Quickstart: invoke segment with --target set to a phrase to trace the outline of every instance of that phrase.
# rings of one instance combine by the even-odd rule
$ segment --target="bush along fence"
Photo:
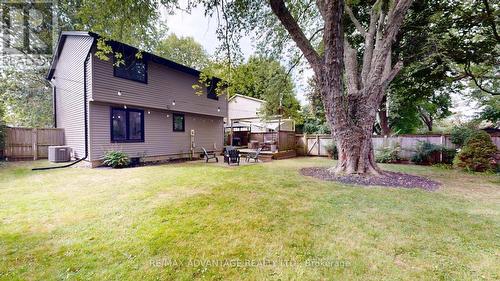
[[[63,129],[49,128],[38,129],[34,128],[23,128],[7,127],[5,133],[5,141],[3,155],[6,160],[35,160],[48,157],[48,147],[51,146],[64,145],[65,142]]]
[[[439,135],[415,135],[381,136],[373,136],[372,139],[373,144],[376,154],[384,151],[389,148],[396,148],[400,151],[398,153],[400,160],[409,161],[423,148],[420,147],[422,143],[429,143],[433,145],[434,151],[437,146],[450,149],[456,149],[455,145],[450,141],[450,135]],[[315,134],[296,134],[296,146],[297,154],[303,156],[328,156],[328,149],[333,143],[331,135]],[[444,149],[432,157],[439,157],[441,162],[447,158],[447,149]],[[500,149],[500,136],[491,136],[493,143]]]

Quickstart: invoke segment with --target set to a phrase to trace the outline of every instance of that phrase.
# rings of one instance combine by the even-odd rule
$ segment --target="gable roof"
[[[98,34],[93,32],[81,31],[63,31],[60,35],[56,49],[54,53],[47,77],[46,78],[47,80],[51,80],[55,71],[57,64],[57,60],[64,45],[65,40],[67,36],[88,36],[92,37],[97,40],[102,37]],[[178,63],[168,59],[159,56],[149,52],[142,51],[143,55],[143,58],[148,59],[156,63],[164,65],[171,68],[194,76],[199,77],[201,71],[195,69]],[[130,45],[118,41],[108,40],[109,44],[115,46],[119,46],[127,48],[137,52],[139,49]],[[214,77],[217,82],[220,81],[220,78]]]
[[[247,99],[263,103],[267,102],[266,101],[256,98],[252,97],[239,94],[236,94],[234,95],[228,99],[228,102],[232,101],[235,97],[238,97]]]

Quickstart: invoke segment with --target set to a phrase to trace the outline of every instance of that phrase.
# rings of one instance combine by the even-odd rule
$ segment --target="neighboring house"
[[[95,54],[98,35],[94,33],[77,31],[73,32],[62,32],[47,78],[53,86],[55,127],[65,129],[65,144],[71,147],[75,158],[84,158],[95,166],[100,163],[105,152],[109,150],[120,150],[125,152],[131,157],[140,157],[144,160],[160,160],[187,157],[201,151],[201,147],[211,150],[221,151],[223,147],[223,119],[227,114],[227,99],[223,96],[217,96],[212,89],[208,89],[204,95],[196,95],[192,86],[198,83],[200,72],[196,70],[146,52],[142,52],[142,59],[136,59],[137,48],[118,42],[108,41],[109,45],[124,55],[125,64],[115,65],[112,57],[107,61],[99,59]]]
[[[295,131],[295,124],[293,120],[289,119],[283,119],[278,116],[265,117],[261,112],[266,101],[252,97],[236,94],[228,99],[228,116],[226,122],[225,129],[228,134],[228,138],[225,143],[238,146],[247,146],[249,141],[252,139],[252,133],[275,133],[279,131]],[[270,135],[272,138],[276,138],[276,134]]]
[[[251,97],[237,94],[228,99],[228,119],[226,124],[226,128],[234,127],[232,128],[246,128],[252,132],[272,132],[280,130],[287,131],[294,131],[294,122],[290,119],[281,119],[277,116],[266,118],[260,113],[262,111],[266,101]]]

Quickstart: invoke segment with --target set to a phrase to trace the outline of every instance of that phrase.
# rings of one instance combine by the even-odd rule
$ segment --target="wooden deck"
[[[296,157],[296,150],[278,151],[274,152],[266,150],[264,150],[260,152],[260,154],[259,158],[260,158],[265,161],[284,159]],[[255,150],[254,149],[242,148],[244,149],[239,149],[240,153],[244,155],[245,155],[251,152],[255,152]]]

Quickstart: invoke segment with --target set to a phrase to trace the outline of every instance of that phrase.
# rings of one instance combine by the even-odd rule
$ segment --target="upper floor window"
[[[117,51],[122,54],[123,58],[123,62],[118,65],[116,59],[115,60],[114,72],[114,76],[144,83],[147,83],[147,64],[143,58],[139,59],[136,56],[136,51],[128,50]]]
[[[144,110],[132,109],[112,108],[111,113],[111,142],[144,142]]]
[[[213,78],[210,82],[209,86],[207,88],[207,98],[215,100],[218,100],[218,96],[216,91],[217,85],[217,81],[214,79]]]

